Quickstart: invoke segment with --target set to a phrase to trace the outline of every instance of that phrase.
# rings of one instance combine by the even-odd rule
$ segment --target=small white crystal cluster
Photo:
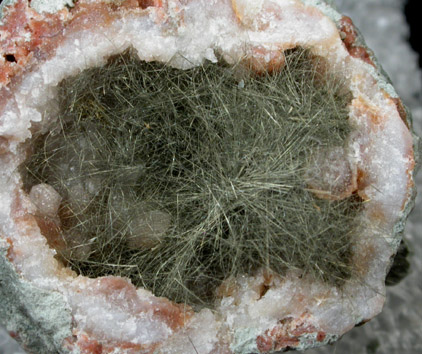
[[[372,66],[348,55],[333,20],[339,20],[340,16],[320,1],[271,0],[193,0],[182,6],[178,1],[169,1],[171,15],[165,29],[160,25],[157,13],[151,8],[138,15],[128,15],[105,26],[94,25],[88,30],[66,34],[66,38],[52,57],[42,62],[15,87],[0,115],[0,134],[13,137],[10,148],[16,157],[5,164],[0,179],[0,228],[13,242],[14,256],[13,263],[24,279],[43,289],[60,292],[70,307],[78,331],[89,333],[99,340],[118,341],[147,344],[162,341],[161,353],[179,353],[210,352],[222,343],[230,343],[231,352],[257,352],[256,338],[276,326],[280,319],[291,318],[304,321],[308,326],[327,333],[327,340],[340,336],[361,321],[370,319],[380,312],[385,300],[384,280],[390,257],[395,251],[399,238],[392,238],[394,225],[400,218],[409,195],[409,185],[413,182],[409,173],[412,168],[412,136],[402,120],[391,97],[397,97],[393,89],[387,82],[378,83]],[[17,168],[22,161],[22,143],[31,137],[30,129],[35,123],[40,132],[54,128],[56,108],[54,102],[57,84],[65,78],[87,68],[103,64],[108,56],[121,52],[133,45],[142,60],[160,60],[182,68],[202,63],[205,59],[216,61],[216,50],[229,62],[257,52],[265,54],[259,60],[270,61],[272,52],[299,46],[311,49],[316,54],[326,57],[333,70],[344,74],[354,97],[350,110],[350,119],[359,128],[350,142],[347,154],[350,165],[370,174],[369,184],[360,192],[366,199],[366,216],[369,221],[356,246],[356,262],[364,267],[363,278],[346,284],[343,293],[333,287],[291,274],[282,279],[274,279],[262,298],[259,289],[264,282],[264,275],[237,279],[235,292],[222,299],[215,312],[203,310],[195,314],[185,329],[176,337],[170,325],[154,317],[154,307],[163,306],[159,300],[143,289],[134,290],[122,285],[113,291],[114,281],[107,279],[87,279],[61,267],[53,257],[54,253],[35,226],[24,228],[16,220],[15,202],[17,194],[23,203],[21,210],[33,210],[34,204],[41,213],[53,213],[60,197],[47,185],[36,186],[27,197],[20,188],[21,180]],[[166,217],[147,210],[153,230],[158,235],[169,226]],[[299,344],[302,349],[317,343],[310,336]],[[380,213],[385,217],[374,221]],[[133,227],[145,228],[144,224]]]
[[[43,183],[32,186],[29,195],[31,201],[37,209],[37,212],[42,216],[51,217],[53,218],[57,216],[58,211],[62,198],[56,190],[51,186],[47,184]]]

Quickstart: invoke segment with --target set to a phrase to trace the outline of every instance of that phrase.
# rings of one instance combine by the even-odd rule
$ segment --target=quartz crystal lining
[[[324,3],[317,1],[214,1],[173,1],[123,2],[118,6],[95,1],[78,1],[73,9],[64,9],[52,14],[40,14],[29,8],[26,1],[19,0],[3,10],[1,45],[0,148],[2,165],[0,213],[2,256],[19,275],[22,282],[27,286],[58,294],[62,300],[55,303],[56,310],[69,313],[73,321],[53,340],[56,346],[74,352],[84,347],[108,350],[179,353],[192,351],[205,352],[267,352],[290,347],[305,348],[333,341],[355,325],[376,315],[384,303],[384,277],[400,240],[399,233],[409,209],[413,186],[414,152],[410,124],[391,85],[380,75],[372,55],[361,42],[350,20],[341,16]],[[188,308],[154,296],[145,289],[136,288],[125,279],[114,277],[91,279],[77,275],[54,259],[56,251],[49,246],[37,223],[37,209],[23,185],[18,168],[24,161],[27,153],[25,143],[35,135],[48,133],[56,123],[59,109],[56,99],[59,82],[89,68],[102,66],[110,56],[121,53],[132,46],[141,60],[168,63],[181,70],[201,65],[206,60],[217,62],[217,53],[226,62],[233,65],[246,56],[254,70],[275,71],[283,65],[282,52],[299,46],[324,59],[331,71],[341,73],[346,86],[352,95],[348,118],[357,128],[349,140],[350,180],[364,206],[362,221],[365,226],[354,244],[353,263],[358,271],[341,289],[291,271],[281,277],[261,273],[238,277],[212,311],[205,309],[195,312]],[[51,212],[54,203],[48,202],[45,212]],[[48,321],[48,317],[39,315],[40,321]],[[207,328],[206,336],[198,329]],[[19,307],[12,301],[10,309]],[[314,190],[321,186],[313,182]]]

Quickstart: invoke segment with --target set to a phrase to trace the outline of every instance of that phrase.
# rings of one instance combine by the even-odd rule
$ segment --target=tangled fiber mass
[[[340,200],[320,199],[311,192],[305,177],[316,151],[338,147],[343,148],[352,129],[348,121],[348,106],[351,96],[334,74],[324,72],[322,60],[301,49],[286,52],[286,64],[282,70],[269,74],[254,74],[244,62],[231,66],[221,61],[183,70],[162,63],[140,61],[132,50],[110,58],[104,66],[86,70],[60,83],[58,99],[60,108],[57,126],[47,134],[36,136],[32,142],[33,150],[22,168],[26,190],[39,183],[48,183],[64,198],[59,211],[62,237],[68,247],[58,251],[58,257],[78,273],[91,277],[114,275],[129,277],[136,286],[143,286],[157,295],[198,307],[212,307],[223,280],[254,274],[261,269],[281,275],[293,269],[304,274],[339,286],[354,272],[351,262],[353,241],[362,204],[354,196]]]

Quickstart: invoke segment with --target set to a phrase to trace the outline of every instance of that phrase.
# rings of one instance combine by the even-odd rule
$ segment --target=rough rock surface
[[[343,336],[340,340],[333,345],[305,351],[310,354],[347,353],[390,354],[410,354],[422,352],[422,309],[420,305],[422,286],[420,275],[422,271],[422,202],[420,191],[416,199],[416,205],[407,222],[404,237],[410,252],[408,258],[410,265],[409,274],[398,284],[387,288],[385,306],[380,314],[363,326],[356,327]],[[373,50],[391,79],[397,91],[412,114],[415,132],[422,135],[422,74],[417,62],[417,54],[413,52],[408,43],[409,31],[403,11],[406,0],[368,0],[360,1],[336,0],[339,10],[352,18],[363,34],[368,45]],[[422,173],[416,175],[416,183],[419,192],[422,187]]]
[[[407,127],[409,123],[400,101],[389,83],[377,73],[372,55],[364,46],[350,20],[339,15],[323,3],[316,1],[303,1],[312,7],[304,7],[301,2],[273,1],[232,1],[215,1],[212,8],[199,1],[191,1],[187,7],[176,1],[126,2],[119,8],[94,2],[80,1],[72,12],[65,9],[56,14],[41,15],[29,9],[25,1],[18,1],[6,10],[6,23],[2,33],[2,97],[0,104],[1,159],[6,168],[1,178],[1,197],[2,275],[11,273],[6,296],[14,300],[5,313],[7,325],[33,350],[39,348],[65,348],[70,352],[80,348],[89,352],[120,350],[130,352],[212,352],[265,352],[289,347],[304,348],[318,345],[334,340],[359,322],[369,320],[381,310],[384,300],[384,278],[399,242],[404,220],[411,206],[414,160],[412,138]],[[33,206],[20,188],[20,177],[14,172],[21,159],[21,143],[30,137],[29,126],[39,121],[38,130],[47,129],[54,120],[54,107],[51,103],[55,85],[64,77],[86,67],[102,64],[105,56],[122,51],[131,43],[137,50],[142,59],[166,61],[181,50],[191,63],[199,63],[205,58],[214,60],[213,47],[235,57],[240,55],[245,33],[252,44],[265,42],[264,48],[269,57],[274,47],[291,45],[312,46],[315,53],[326,56],[333,68],[345,70],[350,76],[350,86],[355,97],[349,116],[360,126],[360,133],[353,142],[356,147],[356,166],[372,177],[367,181],[360,181],[359,195],[368,200],[367,216],[379,224],[357,245],[362,251],[356,261],[362,263],[364,284],[351,283],[347,290],[348,301],[334,288],[299,278],[294,274],[272,281],[265,296],[260,298],[259,287],[266,282],[264,275],[239,279],[237,293],[222,300],[216,314],[207,309],[195,314],[165,300],[156,298],[143,289],[136,289],[124,279],[116,278],[88,279],[77,276],[57,263],[32,217]],[[53,308],[46,313],[42,300],[29,317],[39,320],[41,330],[35,344],[25,330],[25,320],[19,317],[22,297],[14,297],[8,290],[16,286],[19,292],[26,291],[49,300]],[[202,36],[195,36],[204,26],[210,35],[207,43]],[[266,56],[252,50],[254,59],[265,62]],[[91,21],[102,26],[101,33],[96,32]],[[50,328],[49,321],[53,319],[62,326]],[[145,36],[126,36],[141,31]],[[281,13],[291,22],[276,17]],[[180,62],[173,65],[183,67],[186,63]],[[76,59],[83,54],[83,64]]]

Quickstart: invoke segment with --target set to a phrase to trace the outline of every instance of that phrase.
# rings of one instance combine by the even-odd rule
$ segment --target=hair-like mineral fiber
[[[161,63],[140,61],[132,51],[110,58],[105,66],[86,70],[60,83],[60,112],[57,129],[35,140],[35,152],[26,160],[24,178],[27,188],[41,182],[51,184],[64,198],[60,211],[63,237],[69,245],[59,256],[78,273],[91,277],[118,275],[129,277],[135,285],[150,289],[156,295],[197,306],[212,306],[216,290],[223,280],[245,274],[253,274],[263,268],[282,275],[288,270],[295,269],[308,276],[338,285],[350,276],[353,239],[360,210],[359,202],[353,197],[338,201],[319,199],[310,192],[304,178],[307,163],[316,149],[343,146],[351,130],[347,117],[350,95],[335,75],[321,72],[321,60],[300,49],[286,52],[286,65],[282,71],[256,76],[242,64],[232,67],[223,63],[208,63],[186,70],[177,69]],[[78,249],[90,245],[88,255],[81,257]]]

